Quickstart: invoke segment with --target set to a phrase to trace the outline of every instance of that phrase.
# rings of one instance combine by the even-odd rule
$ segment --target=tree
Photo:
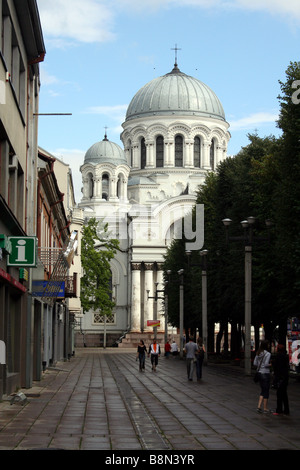
[[[287,316],[299,316],[300,302],[300,241],[299,237],[300,229],[300,105],[295,99],[295,84],[300,83],[300,62],[292,62],[286,70],[286,82],[280,82],[281,94],[278,98],[280,102],[280,112],[277,126],[283,131],[276,162],[279,180],[274,197],[274,203],[276,207],[276,214],[277,249],[279,261],[278,275],[281,287],[279,299],[282,318],[285,323]]]
[[[110,316],[114,307],[114,303],[112,299],[110,261],[114,256],[119,245],[118,240],[110,239],[109,236],[107,225],[103,226],[99,225],[95,218],[91,218],[83,228],[82,244],[81,251],[81,259],[83,271],[83,276],[81,279],[81,293],[80,295],[81,303],[84,313],[90,310],[100,311],[105,315]]]

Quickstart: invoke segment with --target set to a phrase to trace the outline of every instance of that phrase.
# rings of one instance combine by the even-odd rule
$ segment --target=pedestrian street
[[[76,349],[74,357],[45,371],[41,382],[35,382],[32,389],[22,390],[27,400],[23,403],[16,401],[12,404],[8,396],[0,404],[0,450],[43,450],[47,449],[66,450],[93,450],[129,452],[139,451],[158,452],[194,452],[205,450],[300,450],[300,407],[299,400],[300,382],[291,378],[288,390],[291,413],[289,417],[257,414],[256,410],[259,388],[252,378],[244,376],[243,369],[237,366],[210,364],[203,368],[203,377],[200,382],[187,380],[186,363],[184,359],[160,356],[156,373],[151,370],[150,359],[146,359],[145,372],[140,372],[135,351],[115,348],[99,349]],[[270,409],[276,407],[276,390],[270,390]]]

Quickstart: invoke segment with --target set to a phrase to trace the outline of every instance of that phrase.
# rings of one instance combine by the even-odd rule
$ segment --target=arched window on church
[[[201,164],[201,140],[197,135],[194,139],[194,167],[196,168],[200,168]]]
[[[182,135],[176,135],[175,138],[175,167],[182,167],[183,165],[183,139]]]
[[[146,165],[146,149],[145,140],[143,137],[141,140],[141,169],[144,169]]]
[[[92,173],[88,173],[87,177],[88,179],[88,198],[91,199],[94,195],[94,184],[93,175]]]
[[[210,166],[213,171],[215,168],[215,158],[216,146],[215,139],[212,139],[210,149]]]
[[[164,165],[164,139],[161,135],[156,138],[156,167],[163,167]]]
[[[108,200],[109,198],[109,175],[106,173],[105,172],[102,176],[102,199]]]

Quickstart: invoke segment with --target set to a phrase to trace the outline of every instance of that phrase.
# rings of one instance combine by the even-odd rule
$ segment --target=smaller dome
[[[126,164],[127,166],[127,160],[126,160],[124,152],[120,146],[115,143],[108,140],[106,134],[103,140],[92,145],[87,151],[85,155],[84,164],[90,163],[95,165],[103,163],[110,163],[115,165]]]

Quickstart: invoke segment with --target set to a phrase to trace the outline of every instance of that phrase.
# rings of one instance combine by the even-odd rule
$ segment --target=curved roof
[[[120,146],[115,143],[108,140],[106,136],[102,141],[96,143],[90,147],[87,151],[85,155],[84,163],[91,163],[95,165],[102,163],[111,163],[115,165],[126,164],[127,166],[127,163],[124,152]]]
[[[176,63],[173,69],[169,74],[156,78],[149,82],[138,91],[131,101],[128,107],[126,117],[126,121],[139,117],[158,115],[193,115],[211,117],[218,119],[225,120],[225,114],[221,102],[213,91],[205,84],[199,80],[183,73],[179,69]]]
[[[128,180],[128,186],[140,185],[144,185],[155,184],[153,185],[157,184],[150,178],[142,176],[136,176],[134,177],[130,177]]]

